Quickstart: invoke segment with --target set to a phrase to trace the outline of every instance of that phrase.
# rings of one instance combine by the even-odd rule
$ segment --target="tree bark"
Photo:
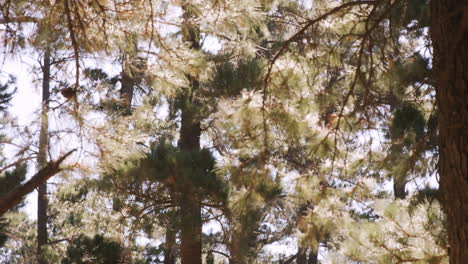
[[[307,248],[301,247],[300,248],[299,246],[296,260],[296,264],[307,264]]]
[[[455,0],[431,0],[431,36],[433,47],[433,76],[435,80],[436,95],[439,112],[439,133],[440,137],[439,144],[439,171],[441,188],[445,196],[445,209],[448,219],[448,235],[450,264],[464,264],[468,259],[468,161],[468,132],[467,128],[468,118],[468,6],[465,1]]]
[[[202,264],[202,230],[201,205],[196,193],[190,181],[184,184],[186,187],[180,195],[180,213],[182,217],[181,234],[181,264]],[[200,118],[197,114],[198,101],[196,98],[195,93],[198,89],[200,85],[196,77],[186,73],[186,76],[189,81],[190,85],[181,96],[181,122],[179,146],[182,151],[192,151],[200,149],[200,143],[201,127]],[[184,12],[184,25],[188,29],[183,31],[182,39],[186,42],[190,43],[190,47],[195,50],[200,50],[199,37],[199,31],[197,26],[192,24],[191,20],[194,15],[183,6]],[[188,181],[191,177],[184,177]]]
[[[393,186],[394,194],[395,198],[401,199],[405,199],[407,195],[407,192],[405,191],[406,183],[406,179],[397,179],[397,177],[394,177],[393,179],[394,181]]]
[[[184,195],[180,208],[181,208],[182,223],[181,224],[181,264],[202,264],[202,243],[201,239],[202,235],[202,229],[201,212],[200,203],[195,197],[191,197]]]
[[[308,261],[307,264],[317,264],[318,262],[318,248],[314,249],[310,249],[308,257]]]
[[[50,66],[51,52],[48,43],[45,49],[44,58],[42,69],[43,74],[42,87],[42,102],[41,125],[39,140],[38,165],[39,170],[44,168],[47,163],[48,135],[48,117],[50,93]],[[47,188],[47,181],[46,181],[38,187],[38,200],[37,223],[37,232],[38,238],[37,250],[39,257],[39,263],[42,264],[48,263],[48,261],[41,256],[41,248],[47,244],[48,237],[47,230],[47,209],[48,205]]]
[[[176,233],[173,227],[169,226],[168,226],[166,230],[166,238],[164,246],[164,264],[175,264],[176,262],[176,255],[175,251],[176,241]]]
[[[180,215],[182,216],[181,235],[181,264],[202,264],[202,245],[201,241],[202,231],[201,208],[200,201],[198,201],[195,190],[192,190],[192,182],[187,182],[184,189],[180,194]],[[184,151],[200,150],[200,136],[201,132],[200,123],[197,119],[194,112],[192,100],[190,93],[188,93],[181,97],[183,101],[181,109],[181,125],[179,147]],[[196,89],[198,86],[198,82],[192,80],[192,89]],[[184,177],[184,180],[189,181],[190,177]]]
[[[47,165],[24,184],[18,186],[0,198],[0,217],[4,214],[9,210],[15,207],[25,196],[33,191],[39,186],[48,180],[48,179],[62,170],[59,166],[66,158],[72,154],[76,150],[72,150],[61,157],[55,161],[50,161]]]
[[[138,43],[137,42],[136,35],[131,35],[128,40],[128,45],[123,52],[123,56],[121,78],[121,82],[120,97],[126,114],[131,114],[132,110],[132,101],[133,99],[135,86],[138,81],[136,77],[137,74],[134,69],[139,66],[137,62]]]

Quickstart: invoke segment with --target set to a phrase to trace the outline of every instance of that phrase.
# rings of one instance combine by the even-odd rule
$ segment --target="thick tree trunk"
[[[196,194],[195,190],[192,190],[192,183],[187,181],[186,186],[180,195],[180,215],[182,216],[181,231],[181,264],[202,264],[202,245],[201,241],[202,233],[201,206]],[[181,125],[179,147],[184,151],[191,151],[200,149],[200,134],[201,132],[200,123],[197,119],[193,110],[191,94],[188,93],[182,96],[183,104],[181,111]],[[192,80],[192,89],[197,88],[198,86],[198,82]],[[189,181],[190,177],[184,177],[185,180]]]
[[[196,197],[191,197],[184,195],[185,196],[182,200],[181,209],[182,220],[181,227],[181,264],[202,264],[202,243],[201,239],[202,233],[202,228],[201,213],[200,204]]]
[[[202,264],[202,230],[201,205],[196,193],[190,180],[191,177],[184,177],[188,182],[185,183],[185,190],[180,194],[180,213],[182,217],[181,230],[181,264]],[[194,151],[200,149],[200,143],[201,127],[200,118],[197,114],[198,101],[195,96],[200,84],[195,76],[185,75],[189,81],[190,85],[181,97],[181,122],[179,146],[182,151]],[[194,15],[183,6],[184,12],[184,26],[188,29],[183,31],[183,41],[190,43],[190,47],[195,50],[200,50],[199,37],[200,39],[198,27],[192,24],[191,20]]]
[[[42,69],[43,73],[42,88],[42,107],[41,126],[39,138],[38,166],[39,170],[44,168],[47,163],[48,135],[48,117],[50,93],[50,64],[51,56],[50,47],[47,45],[44,55],[44,60]],[[48,261],[41,256],[41,248],[47,244],[48,237],[47,228],[47,210],[48,206],[47,187],[47,182],[45,182],[38,187],[38,200],[37,223],[37,229],[38,241],[37,248],[39,256],[39,264],[48,263]]]
[[[439,145],[440,157],[439,166],[440,184],[445,197],[445,209],[448,219],[449,255],[451,264],[463,264],[468,260],[468,129],[467,125],[468,121],[468,6],[465,1],[455,0],[431,0],[431,35],[433,47],[433,76],[435,80],[436,94],[439,112],[439,128],[440,136]]]

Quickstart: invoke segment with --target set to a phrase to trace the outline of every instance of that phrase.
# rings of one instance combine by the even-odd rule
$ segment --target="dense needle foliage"
[[[441,153],[441,98],[436,96],[436,77],[430,35],[432,17],[427,1],[382,0],[352,1],[237,0],[233,1],[188,0],[178,1],[154,0],[115,1],[100,0],[26,1],[3,0],[0,4],[1,67],[15,64],[15,57],[29,58],[29,72],[14,71],[18,79],[27,74],[35,77],[26,87],[18,87],[32,92],[45,71],[50,71],[50,98],[46,109],[49,122],[47,156],[48,161],[73,148],[78,150],[49,185],[47,216],[48,243],[38,252],[34,222],[30,211],[17,208],[0,217],[0,262],[11,263],[180,263],[238,264],[269,263],[449,263],[449,248],[455,248],[447,214],[452,208],[439,184],[438,164]],[[36,167],[40,116],[33,113],[26,123],[18,123],[5,113],[15,95],[12,79],[7,79],[0,67],[1,154],[0,199],[21,184]],[[17,99],[40,102],[39,95]],[[46,68],[42,62],[46,56],[51,60]],[[14,113],[22,111],[15,106],[10,111]]]

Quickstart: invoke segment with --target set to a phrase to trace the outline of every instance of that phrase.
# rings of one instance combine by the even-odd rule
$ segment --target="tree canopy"
[[[468,253],[466,113],[468,23],[468,11],[461,1],[353,0],[237,0],[229,1],[193,0],[135,0],[131,1],[83,0],[18,1],[4,0],[0,3],[1,62],[0,73],[0,261],[7,263],[134,263],[194,264],[307,263],[464,263]],[[25,124],[16,121],[14,114],[21,110],[12,101],[39,101],[41,105]],[[39,194],[37,220],[24,205],[23,198],[37,187]],[[11,77],[5,71],[17,58],[28,62],[28,72],[15,68]],[[17,91],[41,88],[42,96],[19,97]],[[26,87],[15,87],[15,80],[27,74],[35,77]]]

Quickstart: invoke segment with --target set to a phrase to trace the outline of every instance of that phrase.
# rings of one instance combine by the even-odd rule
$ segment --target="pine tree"
[[[86,203],[61,201],[85,212],[98,208],[108,221],[106,231],[119,226],[122,236],[110,231],[106,239],[118,240],[118,246],[142,255],[144,250],[135,245],[136,237],[143,232],[153,241],[165,236],[165,243],[157,247],[147,245],[147,258],[157,259],[163,255],[165,263],[175,263],[180,256],[182,263],[202,263],[203,253],[211,263],[223,255],[232,263],[278,262],[315,263],[320,250],[326,247],[330,261],[393,262],[447,262],[462,263],[466,246],[464,178],[464,105],[463,62],[466,25],[465,9],[460,1],[432,1],[429,5],[423,1],[312,1],[310,10],[295,1],[130,1],[126,2],[90,1],[85,5],[78,1],[65,0],[48,4],[36,1],[8,1],[0,6],[0,23],[5,24],[9,48],[24,45],[21,24],[48,20],[59,38],[54,49],[71,54],[74,73],[64,79],[63,95],[74,99],[56,107],[72,114],[92,147],[83,147],[100,162],[79,172],[93,180],[77,181],[93,193]],[[100,223],[97,216],[64,210],[51,223],[60,235],[71,232],[74,236],[66,246],[55,247],[63,256],[67,247],[87,255],[102,235],[89,227]],[[111,78],[100,68],[84,70],[82,55],[99,56],[112,64],[119,55],[120,74]],[[298,251],[277,258],[264,246],[289,240],[298,242]],[[439,164],[441,188],[412,190],[408,186],[430,179]],[[212,213],[222,230],[215,234],[203,234],[202,228]],[[425,52],[431,45],[420,43],[431,38],[434,51],[432,59]],[[47,38],[47,34],[36,34],[36,46]],[[78,220],[84,223],[80,232],[72,232]],[[207,47],[210,40],[220,47],[214,52]],[[95,260],[105,257],[94,252]],[[180,237],[180,253],[176,248]],[[58,222],[67,219],[61,227]]]

